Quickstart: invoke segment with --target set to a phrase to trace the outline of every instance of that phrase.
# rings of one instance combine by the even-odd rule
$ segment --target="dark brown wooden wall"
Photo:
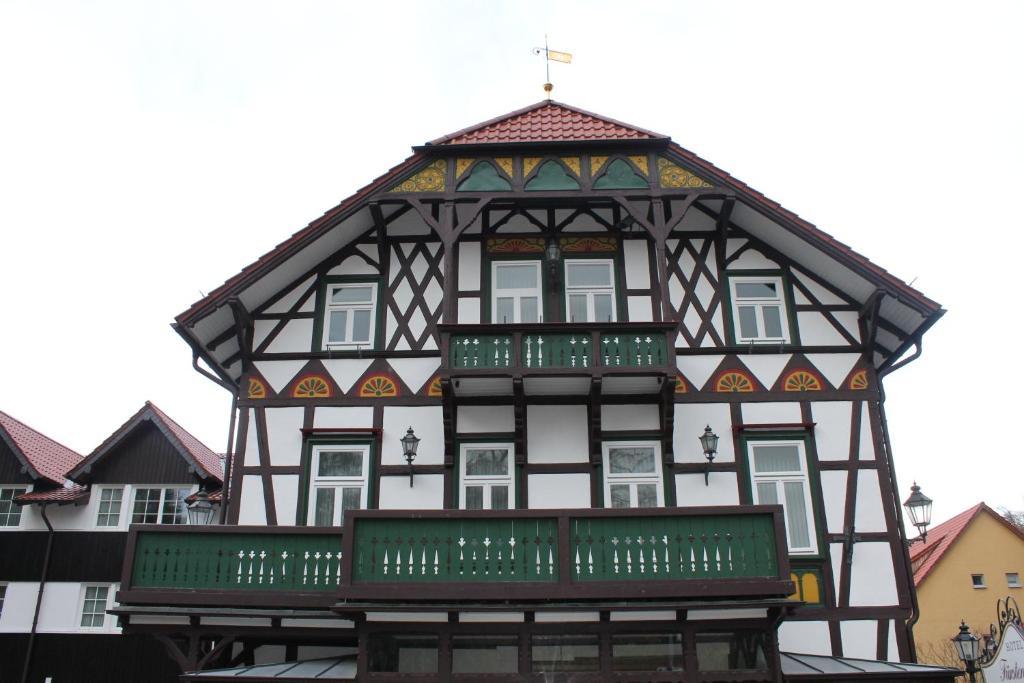
[[[4,441],[0,440],[0,484],[28,484],[32,483],[32,479],[25,473],[21,472],[21,463]]]
[[[89,634],[39,634],[36,639],[29,677],[30,683],[41,683],[51,676],[54,683],[112,683],[116,682],[149,683],[175,683],[179,673],[175,664],[158,641],[147,635]],[[29,634],[0,634],[0,679],[3,683],[20,681]]]
[[[88,478],[94,484],[180,484],[195,481],[195,475],[189,472],[187,463],[177,450],[158,428],[146,420],[101,459],[94,467]]]
[[[122,564],[128,532],[59,532],[55,533],[47,581],[97,582],[120,582]],[[30,532],[0,532],[0,579],[7,581],[39,581],[42,571],[48,531]]]

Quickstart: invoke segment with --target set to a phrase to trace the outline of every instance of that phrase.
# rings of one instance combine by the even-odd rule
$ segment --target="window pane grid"
[[[372,341],[373,320],[376,307],[376,285],[363,283],[350,285],[330,285],[327,306],[324,344],[330,346],[369,346]]]
[[[26,488],[5,488],[0,490],[0,526],[7,527],[18,527],[20,523],[22,508],[14,502],[14,498],[26,492]]]
[[[466,446],[461,448],[459,505],[461,509],[478,510],[507,510],[514,504],[513,453],[510,445],[500,444]]]
[[[102,490],[101,493],[97,517],[97,526],[104,527],[115,527],[119,525],[121,508],[123,497],[123,491],[119,488],[108,488]]]
[[[802,442],[766,442],[748,444],[753,491],[756,504],[781,505],[783,509],[789,550],[795,553],[815,553],[817,549],[808,477],[806,471],[806,458]]]
[[[369,446],[361,445],[313,446],[311,468],[308,523],[317,526],[339,526],[343,524],[346,510],[363,509],[367,501],[366,490],[370,458]]]
[[[612,261],[578,260],[566,260],[565,270],[567,318],[569,322],[615,322],[614,291],[614,269]]]
[[[605,445],[605,488],[606,506],[613,508],[649,508],[663,505],[662,473],[659,463],[659,450],[654,444],[644,443],[617,443]]]
[[[94,628],[103,627],[105,620],[105,612],[106,608],[109,588],[104,586],[86,586],[83,602],[81,626],[85,628]]]
[[[761,279],[751,278],[730,278],[733,314],[736,327],[737,342],[789,342],[788,324],[786,320],[786,309],[781,278],[773,277]]]
[[[541,322],[540,306],[541,296],[541,276],[540,263],[535,261],[525,262],[495,262],[492,266],[492,322],[504,324],[529,323]]]

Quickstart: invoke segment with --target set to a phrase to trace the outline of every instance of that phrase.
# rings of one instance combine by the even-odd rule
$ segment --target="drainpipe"
[[[26,651],[21,683],[27,683],[29,675],[32,654],[34,646],[42,599],[51,556],[52,545],[54,536],[54,529],[47,516],[46,509],[47,505],[45,503],[40,506],[41,515],[48,529],[48,534],[42,569],[28,645]]]
[[[233,394],[231,412],[229,422],[229,428],[227,448],[225,452],[225,464],[223,476],[219,522],[222,525],[226,523],[228,506],[233,501],[230,501],[230,482],[233,459],[233,453],[234,437],[236,423],[238,396],[237,392]]]

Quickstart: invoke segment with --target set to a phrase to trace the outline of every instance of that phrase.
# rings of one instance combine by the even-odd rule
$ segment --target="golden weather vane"
[[[553,87],[550,76],[550,62],[555,61],[568,64],[571,63],[572,55],[569,53],[552,50],[548,48],[547,36],[545,33],[545,44],[543,48],[533,48],[533,55],[543,55],[545,58],[546,81],[543,87],[547,95],[548,99],[550,99]]]

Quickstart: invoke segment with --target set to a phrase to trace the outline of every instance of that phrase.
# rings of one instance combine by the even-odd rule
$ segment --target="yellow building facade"
[[[991,624],[997,623],[996,604],[999,599],[1010,597],[1024,603],[1024,534],[986,504],[980,503],[929,531],[927,542],[914,544],[911,548],[911,557],[921,617],[913,629],[919,661],[930,663],[957,664],[949,640],[956,634],[961,620],[965,621],[978,636],[987,635]]]

